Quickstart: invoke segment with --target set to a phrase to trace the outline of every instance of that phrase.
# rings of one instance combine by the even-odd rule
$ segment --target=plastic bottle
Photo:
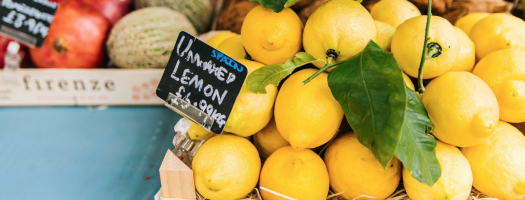
[[[24,55],[22,54],[24,53],[19,51],[21,47],[19,43],[12,41],[8,44],[7,51],[4,57],[5,65],[4,63],[3,76],[3,81],[9,83],[16,83],[16,75],[21,65],[22,60]]]

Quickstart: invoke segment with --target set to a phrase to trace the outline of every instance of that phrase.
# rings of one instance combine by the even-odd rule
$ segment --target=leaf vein
[[[407,126],[407,127],[410,133],[410,135],[409,133],[411,139],[413,139],[413,141],[417,144],[415,145],[421,154],[423,154],[424,151],[420,148],[419,144],[416,139],[412,133],[412,130],[409,124],[407,123],[404,124]],[[426,168],[430,173],[430,169],[428,164],[427,164],[428,162],[425,156],[421,156],[423,157],[423,164],[424,168]]]
[[[280,73],[285,72],[290,69],[287,69],[283,68],[283,69],[278,71],[277,73],[273,74],[267,78],[262,82],[264,84],[259,85],[257,89],[257,91],[261,91],[263,89],[269,84],[271,84],[271,80],[270,82],[269,80],[276,76],[280,75]]]
[[[362,56],[363,58],[363,53],[361,53],[359,57],[360,61],[360,73],[363,80],[363,85],[364,85],[368,100],[369,106],[370,104],[370,113],[372,113],[371,118],[374,125],[373,126],[373,132],[377,137],[377,131],[375,125],[375,119],[373,109],[372,100],[370,96],[369,89],[368,91],[367,83],[364,76],[363,71],[363,63]],[[374,139],[375,141],[375,138]]]

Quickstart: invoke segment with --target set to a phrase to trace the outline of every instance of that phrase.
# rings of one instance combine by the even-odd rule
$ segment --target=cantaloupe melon
[[[180,32],[185,31],[195,36],[196,30],[186,17],[182,14],[170,9],[161,7],[149,7],[132,12],[117,22],[113,28],[106,43],[109,56],[116,65],[123,68],[162,68],[166,67]]]
[[[179,12],[185,15],[190,21],[194,26],[199,33],[207,32],[210,28],[212,17],[212,6],[210,0],[135,0],[135,5],[137,9],[156,6],[163,7],[167,7]]]

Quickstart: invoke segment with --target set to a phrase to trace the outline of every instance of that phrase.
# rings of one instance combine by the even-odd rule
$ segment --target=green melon
[[[178,35],[182,30],[194,35],[196,34],[196,30],[186,17],[182,14],[167,8],[159,7],[149,7],[132,12],[117,22],[113,28],[106,43],[109,56],[116,65],[123,68],[162,68],[166,67],[176,42]]]
[[[212,6],[210,0],[135,0],[135,5],[137,9],[147,7],[159,6],[160,7],[167,7],[179,12],[185,15],[192,23],[199,33],[207,32],[210,28],[212,17]]]

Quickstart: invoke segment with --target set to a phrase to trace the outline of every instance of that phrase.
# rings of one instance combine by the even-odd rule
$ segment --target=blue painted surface
[[[31,199],[48,200],[74,199],[79,200],[119,200],[152,199],[160,186],[158,170],[167,149],[172,147],[172,141],[174,134],[173,127],[180,117],[168,108],[160,107],[112,107],[99,111],[91,111],[86,107],[48,107],[26,108],[0,108],[0,199],[27,200]],[[151,176],[153,179],[146,180],[145,176]]]

